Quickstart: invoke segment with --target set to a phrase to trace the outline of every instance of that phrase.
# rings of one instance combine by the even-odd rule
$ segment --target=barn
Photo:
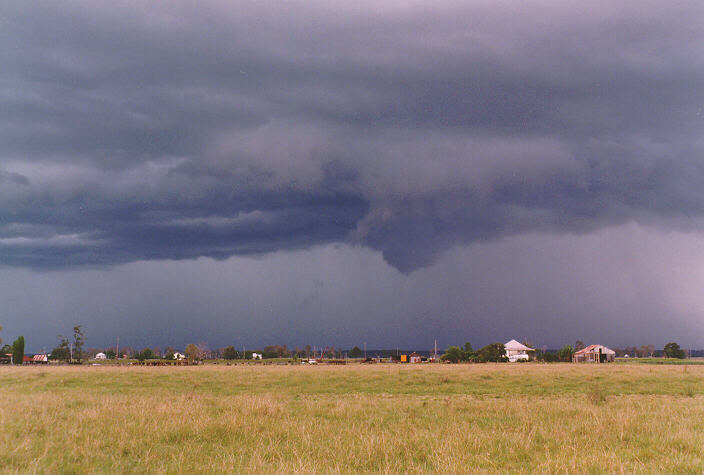
[[[577,363],[582,362],[600,363],[611,362],[615,361],[615,352],[607,347],[597,344],[593,344],[573,353],[573,362]]]

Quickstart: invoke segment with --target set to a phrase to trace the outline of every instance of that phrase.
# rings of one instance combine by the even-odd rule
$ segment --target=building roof
[[[533,351],[533,349],[526,346],[520,343],[514,339],[512,339],[504,345],[505,349],[508,350],[518,350],[529,351]]]
[[[593,344],[586,347],[581,350],[575,352],[575,354],[598,353],[600,348],[603,354],[614,354],[614,356],[616,352],[602,345],[597,344]]]
[[[47,355],[42,354],[38,354],[33,356],[33,361],[36,362],[47,362],[48,360],[48,359]]]

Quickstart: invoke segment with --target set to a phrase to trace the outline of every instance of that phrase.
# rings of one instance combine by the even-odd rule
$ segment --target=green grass
[[[425,365],[279,366],[253,365],[185,367],[38,367],[0,368],[0,471],[81,472],[342,471],[657,471],[704,471],[704,366],[490,364],[486,365]]]
[[[620,364],[640,364],[663,365],[704,365],[704,359],[699,358],[689,359],[665,358],[617,358],[616,362]]]

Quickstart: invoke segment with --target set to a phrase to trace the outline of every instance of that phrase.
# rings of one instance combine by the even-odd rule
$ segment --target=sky
[[[422,349],[470,342],[476,346],[514,338],[553,348],[579,340],[617,346],[678,342],[685,347],[704,348],[704,6],[702,2],[452,1],[203,1],[29,2],[9,0],[0,5],[0,320],[5,343],[23,333],[29,350],[51,349],[76,324],[82,324],[89,347],[111,346],[117,339],[136,348],[204,342],[211,347],[273,344]]]

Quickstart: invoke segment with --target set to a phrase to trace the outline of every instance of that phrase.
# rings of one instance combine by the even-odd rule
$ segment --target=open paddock
[[[704,471],[704,366],[604,365],[532,364],[442,365],[375,365],[319,366],[213,365],[190,367],[124,367],[106,366],[60,367],[0,367],[0,471],[69,471],[73,472],[184,471],[457,471],[475,470],[502,471]]]

